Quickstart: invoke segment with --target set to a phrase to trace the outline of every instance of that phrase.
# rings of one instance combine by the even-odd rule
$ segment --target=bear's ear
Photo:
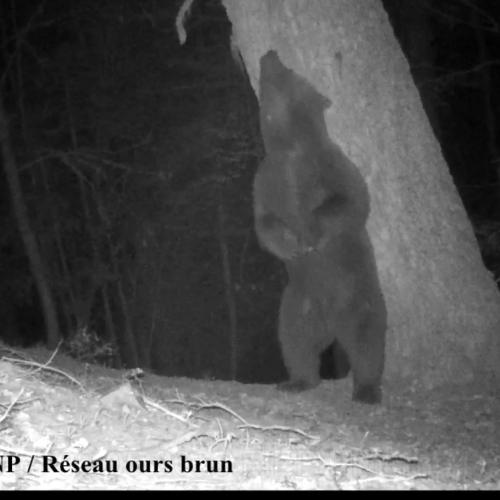
[[[270,65],[283,66],[279,57],[276,51],[274,50],[269,50],[267,53],[262,56],[260,61],[262,65],[267,66],[265,65]]]
[[[260,65],[261,79],[263,75],[266,79],[267,78],[274,76],[274,78],[280,77],[283,78],[290,70],[284,66],[275,50],[269,50],[265,55],[261,57],[260,61]]]
[[[265,85],[269,86],[276,91],[283,91],[294,81],[294,73],[288,68],[283,65],[276,51],[272,50],[262,56],[260,63],[260,94],[262,95],[263,88]]]

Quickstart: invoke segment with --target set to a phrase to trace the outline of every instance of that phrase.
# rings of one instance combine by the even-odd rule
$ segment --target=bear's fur
[[[305,80],[283,65],[275,51],[271,51],[261,58],[260,93],[260,121],[266,156],[257,172],[254,183],[254,210],[256,230],[261,245],[284,262],[288,271],[289,282],[283,293],[279,318],[279,337],[283,356],[290,380],[281,386],[287,390],[303,390],[319,384],[319,366],[321,354],[335,339],[347,353],[353,374],[353,399],[367,404],[381,401],[381,382],[384,364],[386,310],[378,279],[373,251],[366,228],[369,211],[369,196],[366,184],[357,168],[329,138],[323,112],[331,103]]]

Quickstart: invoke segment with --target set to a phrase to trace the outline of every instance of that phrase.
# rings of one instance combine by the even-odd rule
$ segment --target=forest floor
[[[383,405],[369,406],[350,402],[351,380],[325,381],[316,389],[296,395],[279,392],[272,385],[247,385],[230,382],[169,378],[146,374],[140,379],[128,380],[126,372],[81,363],[63,355],[53,356],[45,349],[12,350],[0,344],[0,490],[37,489],[287,489],[419,489],[500,489],[500,395],[480,393],[475,387],[448,387],[426,393],[415,387],[385,387]]]

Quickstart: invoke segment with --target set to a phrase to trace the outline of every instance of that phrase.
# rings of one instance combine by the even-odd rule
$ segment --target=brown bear
[[[373,251],[366,228],[369,211],[369,196],[366,184],[357,168],[329,137],[323,113],[332,103],[303,78],[284,66],[275,51],[270,51],[260,59],[260,122],[266,153],[254,179],[254,211],[256,232],[261,245],[285,263],[289,280],[283,294],[279,317],[279,336],[283,358],[290,378],[280,387],[285,390],[304,390],[315,386],[320,382],[319,369],[321,353],[336,340],[347,354],[353,375],[353,399],[365,403],[376,403],[381,401],[381,382],[384,364],[386,309],[378,278]]]

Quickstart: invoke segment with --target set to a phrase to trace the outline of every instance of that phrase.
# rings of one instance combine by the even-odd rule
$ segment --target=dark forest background
[[[251,186],[256,167],[263,154],[258,122],[258,104],[243,67],[238,65],[230,47],[231,27],[219,0],[196,0],[186,26],[188,41],[180,46],[174,24],[181,1],[130,0],[0,0],[0,84],[23,194],[57,310],[58,332],[66,351],[84,361],[100,362],[117,367],[141,366],[166,374],[270,383],[285,376],[276,335],[277,312],[286,277],[280,263],[259,248],[253,229]],[[500,199],[498,133],[500,42],[500,2],[493,0],[384,0],[384,5],[410,64],[426,110],[475,229],[486,265],[498,278],[500,274]],[[0,337],[9,344],[26,346],[46,339],[42,308],[11,204],[11,196],[2,170],[0,188]]]

